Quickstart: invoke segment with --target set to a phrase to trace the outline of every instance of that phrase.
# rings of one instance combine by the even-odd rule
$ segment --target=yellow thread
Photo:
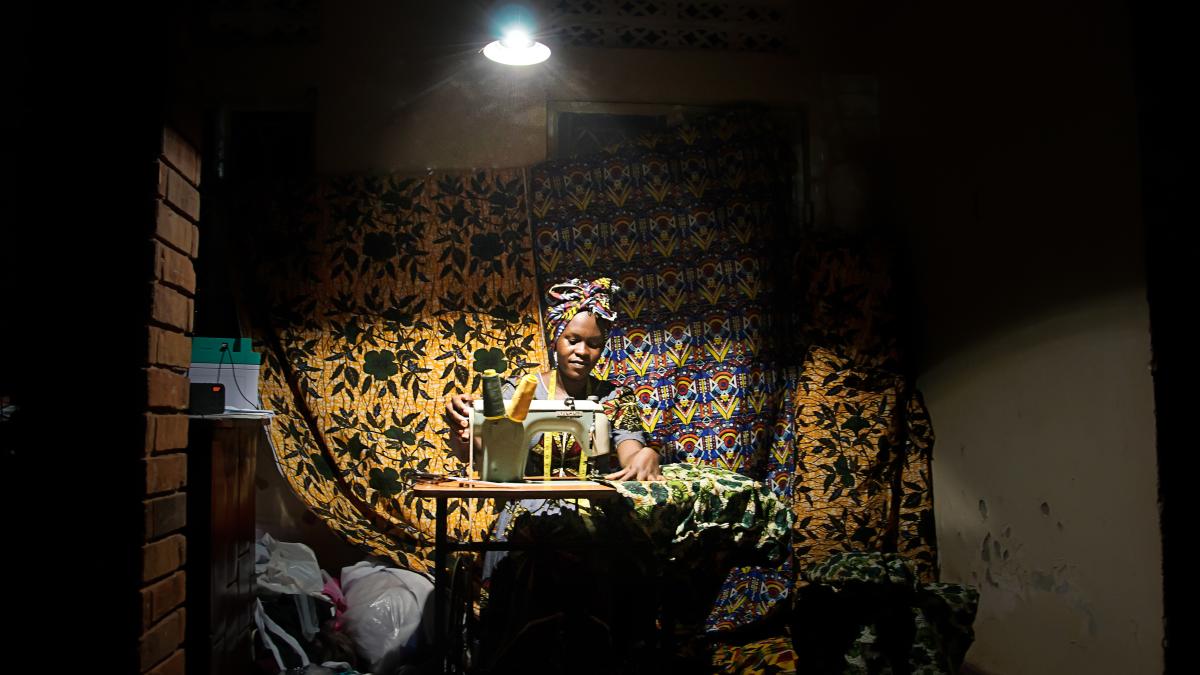
[[[547,480],[551,477],[553,444],[549,433],[543,433],[543,478]],[[548,393],[548,400],[555,400],[555,390],[556,380],[552,376],[550,380],[546,385]]]
[[[527,374],[521,378],[516,387],[508,412],[509,419],[516,422],[522,422],[526,419],[530,403],[536,393],[537,380],[535,375]]]

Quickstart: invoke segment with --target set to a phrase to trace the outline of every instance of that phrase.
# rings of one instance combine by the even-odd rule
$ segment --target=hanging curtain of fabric
[[[763,116],[745,111],[716,116],[611,146],[599,154],[538,164],[530,170],[530,208],[538,273],[541,287],[572,277],[613,276],[624,288],[615,308],[621,317],[609,338],[607,356],[597,367],[597,374],[630,388],[636,395],[643,427],[667,457],[751,473],[760,466],[769,441],[775,389],[771,339],[771,251],[784,214],[779,198],[785,193],[790,169]]]
[[[520,169],[411,177],[357,176],[324,180],[304,201],[300,212],[282,220],[265,239],[283,249],[278,256],[266,255],[259,274],[262,296],[271,298],[267,356],[261,387],[264,404],[279,415],[269,430],[282,473],[310,510],[351,543],[412,569],[425,569],[434,532],[433,506],[408,493],[413,471],[450,472],[463,468],[448,452],[441,413],[445,393],[478,389],[472,355],[477,348],[503,346],[509,376],[542,367],[546,352],[539,325],[538,297]],[[495,522],[489,502],[478,500],[451,504],[450,535],[481,537]]]
[[[444,393],[476,390],[473,350],[502,345],[510,376],[544,366],[546,353],[538,303],[542,289],[568,277],[614,276],[625,289],[614,307],[621,316],[596,373],[634,390],[642,426],[665,454],[690,462],[715,465],[765,480],[795,510],[794,559],[774,568],[744,568],[731,574],[709,619],[709,630],[727,630],[764,616],[785,597],[796,574],[838,552],[893,551],[912,559],[922,580],[932,580],[936,568],[930,464],[933,432],[918,393],[900,375],[890,270],[860,248],[812,239],[797,245],[781,236],[791,166],[764,115],[740,110],[618,143],[599,154],[542,163],[527,171],[503,170],[406,178],[355,176],[325,180],[265,237],[259,294],[269,299],[268,352],[262,380],[263,400],[280,415],[270,429],[283,474],[311,510],[352,543],[414,569],[424,569],[433,533],[432,507],[408,493],[411,471],[454,471],[462,466],[448,454],[440,412]],[[495,519],[487,502],[453,505],[451,535],[482,537]]]

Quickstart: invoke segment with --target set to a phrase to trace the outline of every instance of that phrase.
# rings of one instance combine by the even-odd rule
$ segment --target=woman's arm
[[[616,480],[659,481],[664,479],[661,473],[658,454],[653,448],[643,445],[640,441],[633,439],[626,439],[618,444],[617,453],[622,469],[604,476],[609,480]]]
[[[658,453],[653,448],[646,446],[646,436],[637,413],[637,404],[631,391],[623,387],[616,387],[602,400],[611,425],[613,442],[622,469],[605,476],[610,480],[663,480]]]
[[[449,439],[454,455],[465,463],[469,463],[468,448],[470,410],[476,397],[471,394],[453,394],[446,397],[444,418],[449,427]],[[482,449],[482,440],[478,437],[474,437],[475,459],[480,459]]]

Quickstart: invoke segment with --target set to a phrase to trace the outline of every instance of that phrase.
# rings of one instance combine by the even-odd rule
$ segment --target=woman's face
[[[584,380],[595,365],[603,350],[605,338],[595,317],[591,312],[584,311],[577,314],[572,318],[555,344],[558,370],[564,380]]]

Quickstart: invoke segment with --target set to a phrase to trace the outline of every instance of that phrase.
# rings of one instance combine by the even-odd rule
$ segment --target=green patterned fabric
[[[843,553],[837,554],[808,570],[804,575],[808,582],[833,586],[852,584],[878,584],[900,587],[909,590],[915,590],[917,586],[915,575],[908,563],[900,557],[889,554]]]
[[[794,604],[795,620],[792,627],[796,649],[815,671],[852,675],[902,672],[917,675],[950,675],[958,672],[974,636],[972,626],[980,595],[974,588],[953,584],[920,582],[910,560],[893,553],[836,553],[804,574],[809,584],[801,589]]]
[[[704,620],[713,591],[720,578],[703,578],[723,568],[716,561],[724,555],[735,555],[754,562],[774,564],[790,552],[791,512],[769,487],[730,470],[681,462],[663,466],[664,482],[613,482],[621,497],[613,500],[532,500],[508,503],[502,516],[499,537],[516,544],[554,543],[552,547],[495,556],[499,560],[488,583],[487,606],[483,613],[485,662],[498,664],[495,668],[518,667],[511,655],[546,649],[530,638],[550,622],[564,631],[582,630],[578,638],[593,646],[605,645],[613,672],[628,672],[646,660],[660,601],[669,606],[674,619],[685,625]]]
[[[837,552],[806,571],[785,626],[767,638],[717,644],[711,657],[714,671],[726,673],[788,673],[803,672],[836,675],[889,675],[896,672],[917,675],[951,675],[958,673],[974,636],[972,626],[979,599],[978,591],[965,586],[942,583],[921,583],[910,561],[895,554]]]
[[[598,481],[615,487],[623,498],[618,505],[600,501],[564,500],[579,505],[574,511],[581,517],[590,519],[602,514],[615,518],[652,544],[662,560],[686,560],[712,549],[737,550],[751,554],[765,562],[777,562],[787,553],[791,532],[791,511],[767,486],[735,472],[711,466],[677,463],[662,466],[663,482],[618,482]],[[531,511],[527,503],[512,502],[505,506],[511,517],[503,537],[513,536],[527,515],[543,515]]]
[[[791,527],[791,511],[766,485],[735,472],[715,467],[686,463],[663,465],[664,482],[640,482],[634,481],[611,483],[632,506],[633,521],[658,545],[669,546],[671,557],[685,559],[698,547],[727,547],[752,551],[766,561],[777,562],[785,555]]]

